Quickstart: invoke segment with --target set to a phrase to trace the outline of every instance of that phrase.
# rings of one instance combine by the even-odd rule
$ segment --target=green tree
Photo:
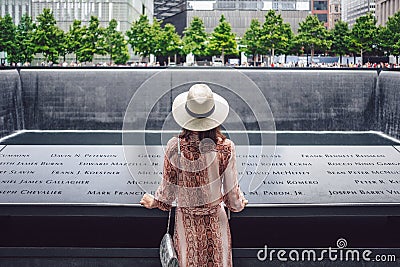
[[[257,55],[261,53],[262,51],[260,43],[261,27],[260,22],[256,19],[252,19],[251,23],[249,27],[244,34],[243,38],[241,40],[241,45],[243,46],[241,50],[245,53],[246,57],[252,55],[253,59],[253,62],[257,62]]]
[[[163,33],[163,30],[161,26],[161,22],[155,19],[151,25],[150,30],[150,35],[149,39],[150,39],[152,44],[152,48],[150,49],[149,53],[154,55],[157,56],[161,56],[162,54],[162,48],[164,44],[161,44],[162,37]]]
[[[124,35],[119,31],[117,31],[118,22],[113,18],[109,23],[108,27],[104,30],[105,49],[107,53],[110,57],[110,64],[114,63],[119,64],[124,64],[128,61],[129,57],[128,49],[126,40],[124,39]]]
[[[351,45],[354,51],[359,51],[362,59],[365,52],[369,52],[376,48],[378,43],[377,37],[378,35],[378,29],[376,26],[376,19],[371,13],[360,17],[356,19],[356,22],[353,27],[351,31],[351,35],[352,39]]]
[[[100,25],[99,20],[96,16],[91,16],[88,27],[84,27],[85,31],[82,37],[82,45],[77,54],[78,60],[81,62],[92,62],[95,54],[105,55],[105,49],[104,38],[103,34],[104,30]]]
[[[192,53],[196,60],[196,56],[200,56],[205,54],[206,49],[207,45],[207,34],[202,20],[198,17],[194,17],[190,24],[184,31],[184,36],[182,40],[183,44],[183,49],[182,49],[184,54],[188,54]]]
[[[291,29],[289,24],[283,22],[283,20],[280,14],[276,14],[275,10],[269,10],[265,16],[265,21],[262,27],[261,32],[260,42],[263,49],[263,53],[271,55],[271,61],[272,63],[276,51],[285,52],[289,46],[292,35]]]
[[[308,15],[305,20],[299,24],[298,34],[295,38],[294,42],[299,46],[303,47],[303,49],[307,51],[307,54],[309,50],[311,54],[311,61],[313,61],[314,54],[316,50],[326,51],[330,47],[331,43],[328,39],[328,32],[324,25],[324,23],[318,20],[317,16],[313,15]]]
[[[176,31],[175,26],[169,23],[167,23],[162,30],[160,36],[159,34],[158,42],[160,50],[160,54],[164,56],[168,56],[168,65],[170,62],[170,58],[171,56],[175,56],[180,52],[181,42],[180,36],[176,33]],[[176,62],[176,57],[175,60]]]
[[[33,41],[35,45],[35,53],[42,53],[46,61],[57,62],[62,44],[59,39],[62,34],[62,30],[56,26],[56,21],[52,12],[50,9],[45,8],[41,14],[37,16],[37,21],[38,23],[37,28],[33,36]]]
[[[142,58],[148,56],[153,53],[154,49],[154,38],[153,40],[154,35],[152,32],[152,27],[146,15],[141,15],[139,19],[133,23],[130,29],[125,33],[128,37],[128,42],[131,46],[135,54],[140,56],[142,62]]]
[[[220,55],[222,60],[223,65],[225,62],[225,55],[233,55],[237,54],[237,44],[235,38],[235,34],[231,30],[231,26],[225,19],[224,15],[221,16],[219,23],[214,30],[211,35],[208,47],[208,51],[209,51],[211,55]]]
[[[31,17],[26,14],[23,15],[19,24],[16,31],[15,41],[18,48],[16,56],[16,61],[22,63],[29,62],[29,63],[33,60],[34,56],[34,45],[32,42],[33,36],[36,26],[33,22]]]
[[[400,54],[400,11],[396,13],[395,12],[394,16],[389,17],[385,27],[384,26],[382,30],[379,39],[383,41],[382,45],[383,47],[387,52],[389,54],[396,56],[397,65],[398,63],[398,58]]]
[[[15,61],[16,49],[17,49],[15,37],[16,33],[16,28],[12,20],[12,17],[8,14],[6,14],[4,18],[0,18],[0,52],[3,51],[7,53],[7,58],[9,62],[17,62]]]
[[[340,63],[342,63],[342,56],[348,53],[350,44],[350,34],[351,32],[348,26],[348,22],[338,21],[330,33],[332,43],[331,47],[331,51],[335,54],[340,56]]]
[[[288,54],[291,50],[294,37],[294,36],[293,32],[289,23],[283,23],[282,27],[282,31],[283,37],[284,35],[286,40],[287,38],[287,42],[281,43],[281,46],[276,47],[276,52],[279,54]]]
[[[58,37],[58,41],[60,42],[59,51],[58,49],[59,56],[63,58],[63,62],[67,61],[66,60],[66,55],[70,53],[70,52],[68,44],[68,39],[67,33],[61,31]]]
[[[78,57],[81,58],[81,54],[83,37],[84,36],[86,32],[86,28],[82,26],[82,22],[79,20],[74,20],[73,24],[72,25],[71,24],[68,32],[66,35],[66,40],[68,52],[69,53],[75,54],[75,61],[77,64],[78,60]]]

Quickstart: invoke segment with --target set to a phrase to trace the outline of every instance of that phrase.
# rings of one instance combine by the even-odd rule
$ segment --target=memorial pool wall
[[[48,69],[20,68],[0,71],[0,137],[5,136],[18,130],[121,130],[126,109],[132,97],[142,84],[151,78],[154,85],[164,89],[180,82],[201,81],[206,77],[219,85],[223,80],[226,85],[239,71],[249,79],[243,79],[243,94],[251,83],[256,84],[269,103],[275,122],[277,130],[294,131],[362,131],[371,130],[383,132],[395,138],[400,138],[400,71],[357,70],[327,69],[227,69],[205,68],[159,69],[141,69],[125,68],[102,69],[94,68],[90,69],[70,68]],[[146,122],[146,129],[161,129],[164,119],[170,111],[175,92],[160,98]],[[257,130],[257,124],[249,106],[237,96],[225,96],[234,110],[239,114],[247,130]],[[140,104],[144,106],[155,100],[154,96],[148,94]],[[143,122],[138,121],[137,128],[141,131]]]

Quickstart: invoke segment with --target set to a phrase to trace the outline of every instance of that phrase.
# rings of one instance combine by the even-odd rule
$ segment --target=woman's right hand
[[[145,193],[140,202],[140,204],[149,209],[157,208],[156,207],[156,202],[153,195],[151,195],[147,193]]]

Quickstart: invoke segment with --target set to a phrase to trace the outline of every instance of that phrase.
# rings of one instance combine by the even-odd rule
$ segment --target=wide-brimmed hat
[[[229,106],[226,100],[218,94],[212,92],[212,90],[205,84],[195,84],[186,92],[179,94],[175,99],[172,106],[172,113],[176,122],[183,128],[194,131],[206,131],[214,128],[222,124],[228,116],[229,110]]]

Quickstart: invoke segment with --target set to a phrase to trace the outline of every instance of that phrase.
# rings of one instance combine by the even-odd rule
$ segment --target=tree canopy
[[[184,35],[182,42],[183,42],[183,51],[186,55],[191,53],[195,56],[198,56],[206,54],[207,39],[208,37],[202,20],[198,17],[194,17],[190,24],[183,33]]]
[[[41,14],[37,16],[37,27],[35,33],[32,38],[35,45],[35,53],[42,53],[44,56],[46,61],[58,62],[59,53],[62,45],[62,42],[59,41],[63,39],[63,31],[57,27],[55,18],[51,10],[46,8],[45,8]]]
[[[168,56],[168,61],[170,61],[170,57],[175,55],[179,53],[181,49],[181,41],[180,37],[176,32],[175,26],[169,23],[168,23],[162,28],[161,32],[158,37],[158,42],[160,53],[163,56]]]
[[[109,22],[109,26],[104,30],[104,47],[106,52],[110,58],[110,64],[114,63],[118,64],[122,64],[127,62],[129,58],[129,54],[127,45],[127,41],[124,39],[124,35],[119,31],[117,29],[118,23],[114,18]]]
[[[351,38],[352,36],[351,45],[353,51],[359,51],[362,59],[363,53],[372,51],[374,49],[378,46],[377,35],[378,37],[378,29],[376,26],[376,18],[370,13],[368,14],[357,18],[355,23],[351,31]]]
[[[342,56],[347,54],[349,50],[350,44],[350,34],[351,32],[348,26],[348,23],[342,21],[338,21],[335,25],[330,34],[331,38],[332,45],[331,48],[332,53],[333,53],[340,56],[340,63],[342,60]]]
[[[146,15],[141,15],[138,21],[133,22],[130,30],[125,33],[129,37],[128,42],[131,46],[133,50],[136,55],[140,55],[142,57],[147,57],[153,52],[154,48],[154,38],[153,40],[154,35],[152,32],[152,27]]]
[[[244,34],[243,38],[242,38],[240,43],[243,47],[241,49],[245,54],[247,56],[253,55],[253,61],[257,63],[257,55],[262,53],[262,48],[260,43],[261,31],[261,27],[260,22],[256,19],[252,19],[249,27]]]
[[[225,62],[225,58],[224,60],[225,55],[233,55],[237,54],[237,44],[235,38],[235,34],[231,30],[231,26],[225,19],[224,15],[221,16],[219,23],[214,30],[211,35],[209,43],[208,48],[210,55],[220,55],[222,60],[223,65]]]
[[[282,52],[286,51],[290,43],[292,36],[292,32],[289,24],[283,22],[283,20],[280,14],[276,14],[275,10],[269,10],[265,16],[265,21],[261,29],[260,43],[262,50],[265,54],[270,54],[273,59],[276,51]]]
[[[395,14],[395,15],[389,18],[386,24],[386,25],[387,26],[382,29],[382,33],[380,39],[383,43],[382,45],[386,51],[390,54],[395,56],[399,56],[400,54],[400,11],[396,13]]]
[[[6,14],[4,18],[0,17],[0,27],[1,31],[0,38],[0,51],[4,51],[7,53],[7,57],[9,61],[13,62],[13,58],[16,53],[16,42],[15,38],[16,32],[16,28],[12,20],[12,17],[8,14]]]
[[[323,23],[318,20],[317,16],[313,15],[308,15],[305,20],[299,24],[298,34],[295,39],[295,41],[298,45],[303,47],[304,50],[311,52],[311,60],[312,62],[315,50],[320,50],[325,51],[331,46],[331,42],[328,38],[328,32]]]
[[[95,54],[104,55],[105,53],[105,46],[103,32],[104,34],[104,28],[100,27],[99,19],[95,16],[91,16],[88,26],[83,28],[85,29],[82,37],[80,50],[79,48],[78,53],[78,57],[79,61],[84,62],[92,62]]]
[[[34,56],[35,47],[33,43],[33,37],[36,26],[33,22],[30,16],[24,14],[22,17],[18,26],[17,26],[15,39],[16,45],[16,53],[14,62],[23,62],[21,63],[30,62],[33,60]]]

